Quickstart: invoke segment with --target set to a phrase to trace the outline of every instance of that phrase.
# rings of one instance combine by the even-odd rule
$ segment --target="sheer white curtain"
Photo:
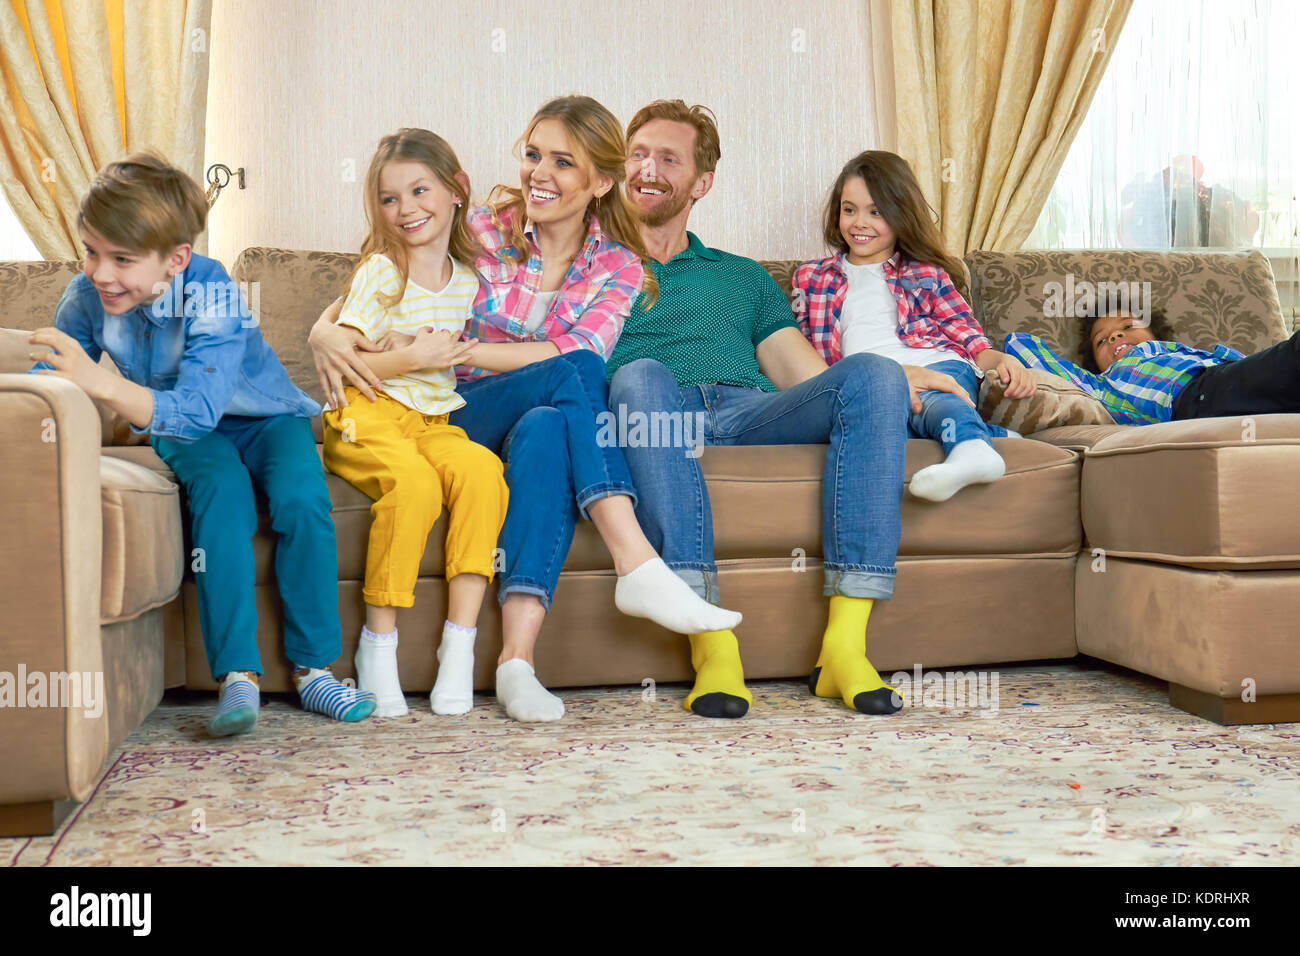
[[[0,192],[0,261],[29,260],[39,260],[43,258],[17,218],[1,189]]]
[[[1300,5],[1296,0],[1135,0],[1098,93],[1025,248],[1263,248],[1275,255],[1300,248],[1297,192],[1300,182]]]

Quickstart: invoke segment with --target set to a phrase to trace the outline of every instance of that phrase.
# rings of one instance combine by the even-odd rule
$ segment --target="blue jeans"
[[[679,388],[672,372],[653,359],[639,359],[618,369],[610,385],[610,405],[616,417],[672,413],[701,422],[704,445],[774,445],[830,442],[822,483],[822,540],[826,594],[888,599],[893,593],[900,528],[900,499],[903,488],[908,391],[901,365],[877,355],[862,354],[846,357],[821,374],[786,391],[770,393],[751,388],[717,385]],[[667,564],[705,600],[719,600],[710,503],[699,459],[665,442],[630,441],[624,452],[641,497],[636,513],[646,535]]]
[[[497,453],[506,465],[505,478],[511,493],[500,541],[505,560],[499,584],[499,599],[503,604],[510,593],[534,594],[548,610],[579,518],[592,501],[619,493],[637,499],[623,454],[617,447],[603,446],[597,439],[597,415],[606,411],[605,363],[598,354],[585,350],[575,350],[519,369],[460,384],[458,390],[468,404],[450,415],[450,423],[465,430],[469,438]]]
[[[923,406],[921,413],[910,413],[908,419],[909,437],[933,439],[942,443],[945,456],[960,442],[975,439],[983,440],[992,447],[992,437],[1006,437],[1008,433],[1005,428],[990,424],[981,419],[977,410],[952,393],[937,391],[924,391],[919,396]],[[951,375],[964,389],[978,405],[979,379],[973,367],[967,362],[960,360],[949,360],[926,366],[931,370]]]
[[[294,665],[327,668],[341,653],[336,542],[331,503],[310,422],[303,417],[286,414],[268,417],[224,416],[206,436],[189,443],[153,436],[151,445],[176,476],[186,495],[196,556],[195,578],[202,635],[211,673],[216,679],[233,670],[263,673],[256,639],[255,570],[252,540],[259,526],[255,490],[265,496],[276,536],[275,571],[282,603],[285,652]]]

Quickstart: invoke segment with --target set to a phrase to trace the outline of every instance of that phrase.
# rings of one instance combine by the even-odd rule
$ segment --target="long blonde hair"
[[[380,179],[384,166],[390,162],[410,161],[422,164],[460,200],[454,209],[449,241],[449,253],[460,263],[472,269],[480,248],[465,223],[470,195],[456,178],[463,170],[454,152],[447,142],[435,133],[419,128],[402,128],[397,133],[383,137],[371,161],[366,177],[364,203],[369,228],[353,273],[353,278],[370,255],[381,254],[391,259],[399,273],[402,283],[393,297],[381,296],[379,302],[390,309],[404,297],[409,275],[409,256],[404,238],[384,216],[380,201]]]
[[[643,265],[643,308],[649,308],[658,297],[658,285],[650,265],[650,256],[641,238],[639,216],[623,191],[627,157],[626,139],[620,124],[610,111],[591,97],[576,95],[556,98],[543,105],[531,119],[525,132],[516,145],[517,149],[529,140],[540,121],[554,118],[563,126],[574,150],[575,160],[590,182],[594,175],[608,176],[615,183],[603,196],[591,198],[586,214],[596,214],[603,231],[638,257]],[[525,205],[522,189],[498,184],[489,196],[488,205],[495,227],[502,228],[502,213],[511,212],[510,238],[511,260],[519,264],[526,259],[524,231]]]

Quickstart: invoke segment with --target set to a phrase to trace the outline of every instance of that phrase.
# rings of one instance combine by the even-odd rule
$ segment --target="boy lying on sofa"
[[[1019,332],[1008,335],[1003,350],[1028,366],[1061,376],[1101,401],[1118,424],[1142,424],[1198,418],[1275,413],[1300,413],[1300,331],[1288,340],[1249,356],[1220,344],[1210,353],[1175,341],[1162,311],[1152,310],[1149,323],[1119,307],[1082,320],[1078,366],[1059,357],[1036,336]]]

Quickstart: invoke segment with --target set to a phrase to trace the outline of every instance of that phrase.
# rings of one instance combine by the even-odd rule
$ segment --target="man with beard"
[[[659,286],[659,300],[649,309],[634,307],[608,365],[612,378],[608,403],[616,416],[653,421],[692,421],[704,421],[702,443],[721,445],[830,443],[823,478],[822,538],[829,619],[809,688],[818,697],[838,697],[859,713],[889,714],[902,707],[896,692],[885,684],[865,655],[866,628],[873,601],[892,596],[900,531],[899,505],[903,484],[908,401],[919,411],[918,391],[937,389],[965,395],[951,377],[869,353],[852,354],[829,368],[801,333],[786,295],[758,262],[707,247],[685,228],[693,205],[710,191],[721,150],[712,111],[677,100],[658,100],[639,110],[628,126],[627,194],[642,216],[642,234]],[[624,451],[640,499],[635,514],[662,559],[702,597],[716,603],[719,598],[709,499],[698,457],[687,449],[631,441]],[[743,717],[753,700],[744,683],[738,640],[732,630],[689,635],[696,680],[685,706],[703,717]]]

